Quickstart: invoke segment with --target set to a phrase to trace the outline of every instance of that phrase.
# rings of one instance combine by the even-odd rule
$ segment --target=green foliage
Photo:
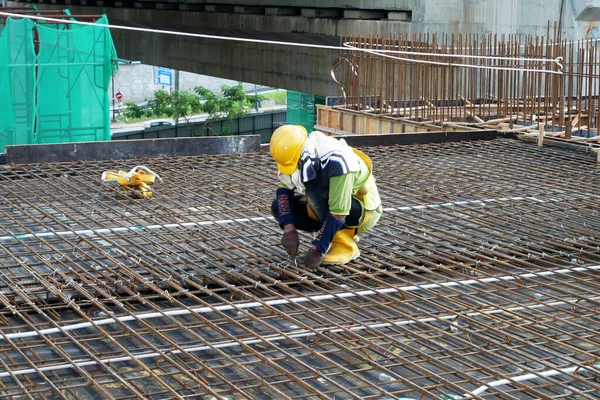
[[[166,116],[170,116],[172,113],[172,94],[167,91],[163,89],[161,89],[154,92],[154,98],[147,100],[148,105],[148,109],[151,111],[151,115],[158,117]]]
[[[183,118],[187,120],[188,116],[201,112],[201,104],[197,96],[187,91],[174,91],[171,95],[170,101],[169,116],[176,120]]]
[[[260,103],[260,102],[266,98],[264,95],[249,95],[251,96],[247,96],[246,100],[253,108],[256,107],[257,102],[259,105]]]
[[[184,119],[189,123],[188,117],[195,114],[206,113],[208,117],[204,130],[208,132],[212,131],[209,125],[211,120],[220,119],[227,121],[247,115],[248,105],[254,106],[255,102],[263,100],[264,96],[260,95],[254,96],[247,96],[241,84],[233,86],[223,85],[221,89],[221,94],[216,94],[201,86],[195,87],[194,93],[186,91],[177,91],[169,92],[163,89],[155,91],[153,99],[147,99],[147,105],[142,107],[130,102],[126,103],[125,116],[132,119],[160,117],[169,117],[175,120]],[[231,131],[231,125],[223,124],[221,135],[229,135]]]
[[[193,93],[186,91],[176,91],[170,92],[163,89],[154,92],[154,98],[146,100],[148,105],[142,107],[130,102],[126,103],[125,115],[129,118],[138,118],[145,117],[149,118],[158,117],[169,117],[176,120],[183,119],[187,120],[190,115],[196,114],[202,111],[200,102],[197,96]]]
[[[243,89],[242,84],[239,84],[234,86],[222,85],[221,89],[223,96],[231,101],[236,101],[234,102],[242,103],[246,98],[246,94]]]
[[[128,118],[129,119],[137,119],[142,118],[145,114],[146,110],[143,108],[132,102],[127,102],[124,104],[124,108],[123,112],[124,116]]]
[[[195,87],[194,91],[205,100],[201,105],[201,110],[209,115],[209,120],[220,119],[229,120],[247,115],[247,111],[244,105],[248,97],[244,91],[242,85],[239,84],[234,86],[223,85],[221,88],[222,94],[216,94],[201,86]]]

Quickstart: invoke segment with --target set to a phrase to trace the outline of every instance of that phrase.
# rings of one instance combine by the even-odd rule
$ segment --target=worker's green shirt
[[[367,181],[370,175],[368,168],[361,160],[360,165],[360,170],[356,172],[350,172],[342,175],[334,176],[329,179],[329,209],[332,214],[347,215],[350,213],[352,198]]]

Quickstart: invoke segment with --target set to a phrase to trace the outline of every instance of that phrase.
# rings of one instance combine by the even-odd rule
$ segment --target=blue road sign
[[[157,69],[157,83],[161,85],[168,86],[172,86],[173,84],[173,73],[172,69],[159,67]]]

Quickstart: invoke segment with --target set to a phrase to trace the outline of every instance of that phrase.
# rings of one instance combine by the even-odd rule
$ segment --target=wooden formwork
[[[472,127],[447,124],[443,125],[437,125],[429,121],[412,121],[410,119],[347,109],[342,106],[331,106],[317,105],[317,129],[326,133],[334,135],[361,134],[386,134],[390,133],[407,134],[430,132],[464,131],[475,130],[477,129]]]

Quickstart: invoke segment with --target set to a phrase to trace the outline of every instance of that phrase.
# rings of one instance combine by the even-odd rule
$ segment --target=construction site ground
[[[278,180],[275,163],[268,153],[0,166],[0,399],[478,399],[598,399],[600,364],[599,270],[600,266],[600,167],[595,158],[569,150],[537,146],[511,139],[488,141],[360,148],[372,158],[384,209],[380,224],[360,237],[361,258],[343,266],[322,266],[314,272],[289,259],[279,243],[281,231],[269,213]],[[137,164],[147,166],[163,177],[151,200],[131,199],[113,182],[100,182],[102,172],[109,169],[128,170]],[[302,233],[300,253],[307,249],[312,236]]]

